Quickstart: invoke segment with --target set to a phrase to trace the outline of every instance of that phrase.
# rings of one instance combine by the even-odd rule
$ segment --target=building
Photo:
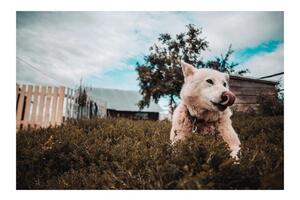
[[[147,119],[156,120],[166,118],[170,119],[171,118],[167,112],[162,109],[159,105],[152,102],[149,107],[145,107],[143,110],[139,110],[137,103],[142,99],[142,95],[136,91],[130,91],[114,89],[94,88],[88,91],[88,95],[93,98],[98,99],[105,102],[107,110],[107,116],[116,117],[124,117],[134,119]],[[269,96],[276,97],[277,93],[276,88],[277,82],[274,81],[264,80],[253,78],[236,75],[230,75],[230,89],[236,96],[236,100],[234,104],[231,108],[235,111],[240,112],[251,112],[257,110],[258,104],[257,100],[259,96]],[[168,117],[161,115],[160,117],[160,113],[164,113]]]
[[[230,75],[230,81],[229,83],[230,89],[236,96],[237,97],[235,102],[232,108],[234,111],[243,112],[248,112],[255,111],[259,105],[257,101],[258,96],[269,96],[276,97],[277,93],[276,90],[276,86],[277,82],[273,81],[256,79],[242,76],[234,75]]]
[[[139,110],[137,103],[142,99],[142,95],[136,91],[132,91],[113,89],[97,88],[93,88],[90,90],[88,90],[88,95],[92,97],[100,100],[106,103],[107,112],[107,116],[114,117],[124,117],[134,119],[142,119],[159,120],[159,112],[163,111],[161,107],[152,101],[149,107],[145,107],[143,110]]]

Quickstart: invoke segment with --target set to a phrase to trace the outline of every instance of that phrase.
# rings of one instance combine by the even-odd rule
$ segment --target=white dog
[[[172,127],[170,137],[172,144],[179,140],[182,140],[194,133],[197,132],[205,134],[214,132],[214,130],[218,132],[229,146],[231,152],[231,156],[237,158],[237,154],[240,149],[240,142],[238,137],[232,126],[230,117],[232,113],[228,106],[231,106],[235,100],[234,93],[230,92],[228,87],[229,75],[210,69],[195,69],[192,65],[182,62],[181,64],[184,77],[184,83],[180,93],[181,101],[177,108],[175,109],[172,122]]]

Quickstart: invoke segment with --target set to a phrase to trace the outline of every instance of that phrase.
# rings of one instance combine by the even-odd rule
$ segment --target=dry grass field
[[[60,127],[34,130],[22,130],[17,133],[17,189],[283,189],[283,116],[241,116],[233,116],[233,125],[238,133],[242,144],[239,164],[230,158],[228,148],[218,135],[194,135],[188,140],[171,147],[169,141],[169,133],[171,126],[170,122],[164,121],[135,121],[127,119],[102,119],[71,121]]]

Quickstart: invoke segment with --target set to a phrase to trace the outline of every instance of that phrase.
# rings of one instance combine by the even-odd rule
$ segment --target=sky
[[[202,53],[203,60],[208,60],[225,53],[231,43],[235,51],[231,60],[239,63],[238,69],[247,69],[251,71],[245,76],[258,77],[283,72],[284,50],[284,35],[283,12],[17,12],[16,49],[16,79],[18,83],[62,85],[74,88],[82,78],[85,85],[94,87],[111,88],[139,91],[137,76],[135,69],[137,61],[142,62],[144,57],[148,52],[149,47],[156,43],[159,33],[168,33],[173,36],[186,30],[185,24],[193,24],[203,30],[203,35],[209,42],[209,50]],[[272,80],[284,79],[282,77],[276,77]]]

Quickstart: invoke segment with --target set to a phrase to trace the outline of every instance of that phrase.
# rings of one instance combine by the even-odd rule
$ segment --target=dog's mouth
[[[219,111],[223,111],[229,106],[225,105],[224,105],[220,103],[216,103],[212,101],[211,100],[212,105],[216,107]]]
[[[233,105],[234,101],[235,103],[235,98],[236,98],[234,94],[233,93],[229,91],[226,91],[222,93],[221,97],[221,101],[217,103],[212,101],[211,102],[215,108],[216,107],[219,111],[224,111],[227,107]]]

